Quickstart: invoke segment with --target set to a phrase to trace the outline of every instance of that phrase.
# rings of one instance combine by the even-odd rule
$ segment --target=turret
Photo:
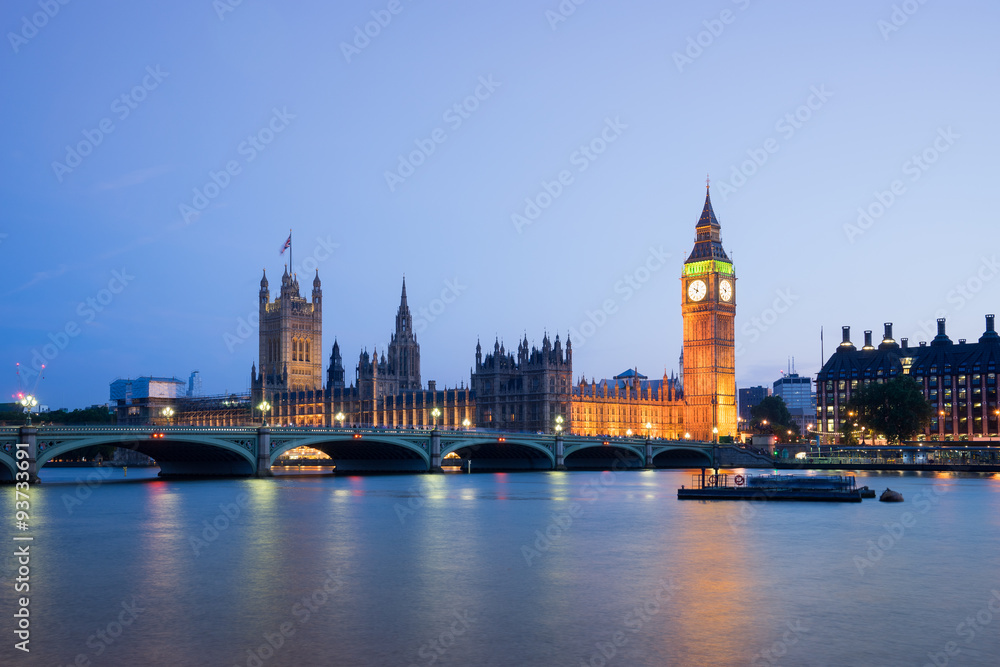
[[[321,282],[318,274],[318,270],[317,268],[313,282],[312,297],[312,302],[318,309],[321,305],[322,294],[321,287]]]
[[[268,303],[270,298],[267,278],[266,277],[266,270],[264,270],[260,283],[260,290],[259,295],[260,303],[262,306]]]

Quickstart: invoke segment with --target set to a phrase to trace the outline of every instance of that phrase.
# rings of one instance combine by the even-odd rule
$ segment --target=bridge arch
[[[16,466],[16,462],[14,458],[6,452],[0,450],[0,482],[10,482],[15,480]]]
[[[645,459],[645,453],[642,447],[624,442],[598,441],[579,444],[570,444],[565,447],[564,465],[568,469],[631,469],[644,467]]]
[[[331,458],[338,472],[426,472],[430,465],[429,445],[430,436],[414,438],[382,433],[375,431],[355,431],[309,435],[272,431],[270,458],[271,466],[285,452],[298,447],[308,447],[319,450]]]
[[[667,447],[655,448],[652,463],[655,468],[693,468],[708,467],[713,464],[711,454],[703,450],[690,447],[679,446],[675,447]]]
[[[77,436],[53,435],[38,433],[36,462],[39,469],[50,460],[71,451],[92,446],[110,446],[134,450],[152,458],[159,465],[162,476],[183,475],[253,475],[256,470],[256,434],[251,428],[244,434],[211,435],[207,434],[177,432],[166,429],[162,431],[148,430],[131,434],[94,433]]]
[[[447,454],[454,453],[466,460],[472,460],[472,470],[552,470],[555,466],[554,442],[541,442],[528,436],[512,434],[470,434],[454,440],[442,438],[441,451],[442,461]]]

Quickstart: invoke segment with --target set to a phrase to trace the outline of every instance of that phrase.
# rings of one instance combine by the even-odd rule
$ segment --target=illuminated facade
[[[271,303],[266,271],[260,281],[259,304],[259,351],[260,371],[253,370],[253,386],[268,391],[285,391],[296,392],[317,390],[322,387],[322,296],[320,280],[317,272],[313,282],[312,299],[309,303],[301,296],[297,277],[289,275],[286,267],[282,280],[279,296]]]
[[[218,411],[204,413],[192,404],[174,418],[175,424],[234,425],[247,422],[245,405],[254,406],[256,421],[265,416],[255,409],[265,400],[271,406],[266,418],[274,424],[359,427],[426,428],[436,425],[450,429],[474,428],[553,433],[558,426],[572,434],[711,440],[716,426],[720,437],[737,435],[734,359],[735,273],[720,243],[719,228],[707,194],[704,209],[697,226],[695,247],[684,266],[682,306],[684,338],[680,375],[651,380],[632,369],[610,379],[573,382],[571,341],[544,335],[540,349],[523,337],[514,353],[496,339],[492,353],[484,354],[478,342],[469,385],[438,390],[434,382],[421,383],[420,350],[413,329],[404,280],[393,333],[386,349],[360,352],[353,382],[348,385],[339,343],[335,340],[329,358],[325,384],[321,383],[322,299],[318,272],[314,280],[311,303],[300,296],[297,279],[285,272],[279,297],[271,303],[266,276],[260,281],[260,368],[252,367],[250,396],[240,401],[241,411],[222,417]]]
[[[697,224],[695,245],[684,265],[681,279],[682,287],[684,394],[686,405],[684,420],[686,430],[697,440],[711,440],[717,427],[719,436],[737,436],[737,417],[735,371],[735,346],[736,278],[733,266],[721,244],[720,227],[711,205],[710,196],[707,191],[702,214]]]
[[[1000,336],[995,329],[995,315],[986,315],[986,329],[977,342],[969,343],[960,338],[956,345],[946,334],[944,318],[939,319],[937,335],[928,343],[922,342],[916,347],[910,347],[906,338],[897,343],[892,336],[892,323],[886,323],[883,340],[876,346],[872,344],[872,331],[865,331],[865,344],[860,350],[850,341],[850,327],[843,327],[843,340],[817,375],[817,423],[825,434],[837,438],[842,424],[847,418],[846,407],[854,392],[864,385],[873,382],[881,383],[903,374],[912,376],[921,387],[925,397],[934,409],[932,420],[919,438],[931,440],[963,440],[990,439],[999,435],[997,377],[1000,360]]]
[[[582,377],[573,390],[572,401],[572,433],[579,435],[595,436],[599,435],[644,437],[677,440],[684,439],[684,405],[678,379],[665,375],[661,380],[650,381],[636,370],[629,370],[610,380],[592,381],[588,384]]]

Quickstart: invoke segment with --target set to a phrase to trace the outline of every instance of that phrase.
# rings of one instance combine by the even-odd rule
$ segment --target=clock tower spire
[[[735,274],[733,266],[721,243],[721,227],[714,213],[710,198],[710,184],[706,180],[706,198],[701,216],[696,226],[695,244],[683,267],[682,278],[683,351],[684,367],[685,428],[695,439],[709,441],[714,438],[716,428],[719,436],[735,436],[737,431],[735,373]]]

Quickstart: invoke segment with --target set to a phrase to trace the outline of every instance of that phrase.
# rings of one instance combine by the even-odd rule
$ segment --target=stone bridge
[[[18,468],[28,472],[32,481],[37,481],[37,472],[46,462],[77,449],[93,446],[112,446],[136,451],[155,459],[163,476],[269,476],[275,460],[290,449],[305,446],[320,450],[332,458],[338,472],[440,472],[442,463],[466,466],[471,462],[472,470],[533,470],[710,467],[714,465],[771,465],[771,459],[731,445],[714,445],[708,442],[610,438],[499,432],[478,430],[409,430],[309,427],[209,427],[99,426],[59,427],[0,427],[0,481],[12,481]]]

